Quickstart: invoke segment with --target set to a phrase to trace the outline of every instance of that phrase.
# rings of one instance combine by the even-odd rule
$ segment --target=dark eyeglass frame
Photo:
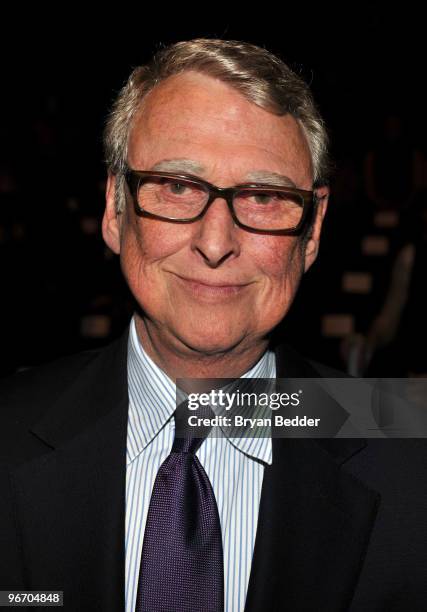
[[[248,231],[265,234],[284,235],[297,235],[301,233],[305,225],[312,217],[318,199],[314,191],[304,190],[294,188],[257,183],[247,183],[225,188],[218,187],[200,178],[190,174],[150,171],[142,171],[129,169],[123,174],[133,200],[134,208],[137,215],[149,218],[177,223],[192,223],[202,218],[212,203],[218,198],[225,199],[233,219],[236,225]],[[292,228],[278,229],[257,229],[246,225],[239,220],[234,210],[233,201],[236,193],[246,189],[262,189],[264,193],[282,191],[299,196],[303,203],[302,215],[298,225]],[[148,212],[139,206],[137,196],[140,180],[148,177],[161,178],[169,178],[181,180],[203,187],[208,193],[208,199],[206,204],[199,214],[194,217],[181,219],[163,216]]]

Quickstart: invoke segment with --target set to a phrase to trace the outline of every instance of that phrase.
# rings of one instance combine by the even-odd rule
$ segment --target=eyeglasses
[[[137,171],[129,169],[125,174],[125,179],[134,203],[136,213],[141,216],[179,223],[190,223],[201,219],[215,199],[222,198],[226,200],[232,217],[235,223],[242,228],[263,233],[290,235],[299,234],[312,214],[314,206],[317,201],[314,192],[300,189],[258,184],[244,184],[227,188],[219,188],[199,178],[190,175],[165,172]]]

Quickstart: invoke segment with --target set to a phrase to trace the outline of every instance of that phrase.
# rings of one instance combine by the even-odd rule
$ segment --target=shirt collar
[[[128,381],[129,403],[127,452],[127,464],[131,463],[150,443],[171,418],[176,408],[176,387],[173,381],[152,360],[143,349],[138,337],[134,318],[131,320],[128,347]],[[272,464],[272,448],[271,437],[263,438],[234,438],[229,440],[239,451],[255,459],[268,464]],[[276,378],[275,357],[273,351],[267,350],[256,364],[241,377],[244,378]]]

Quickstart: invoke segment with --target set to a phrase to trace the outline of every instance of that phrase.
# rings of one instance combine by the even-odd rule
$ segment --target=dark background
[[[280,56],[309,82],[329,129],[336,166],[331,204],[319,261],[305,279],[301,292],[280,333],[306,354],[341,368],[347,365],[340,346],[346,333],[325,333],[325,314],[349,316],[351,332],[365,333],[384,300],[393,259],[407,237],[404,209],[397,228],[382,231],[373,225],[375,209],[364,188],[363,168],[367,153],[380,143],[384,117],[389,113],[397,114],[403,122],[406,148],[426,154],[425,40],[423,19],[409,3],[397,10],[373,2],[334,9],[259,7],[250,12],[247,5],[238,17],[218,17],[219,7],[200,6],[197,13],[183,6],[172,11],[165,7],[155,15],[144,8],[133,10],[118,7],[89,23],[86,13],[76,14],[70,6],[61,7],[61,12],[27,13],[3,21],[1,45],[2,100],[0,166],[0,260],[1,282],[0,323],[0,376],[80,349],[96,347],[121,333],[132,311],[132,302],[122,282],[118,264],[101,242],[99,222],[102,215],[105,175],[101,142],[102,130],[108,108],[133,67],[144,62],[162,45],[196,37],[214,37],[245,40],[265,47]],[[341,278],[346,271],[369,273],[373,284],[368,293],[344,292]],[[359,248],[364,235],[385,235],[390,244],[387,255],[364,257]]]

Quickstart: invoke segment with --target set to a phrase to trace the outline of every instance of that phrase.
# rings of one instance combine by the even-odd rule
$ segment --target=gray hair
[[[289,114],[299,122],[305,134],[311,153],[314,181],[317,185],[327,182],[330,168],[328,153],[328,136],[322,119],[317,109],[308,85],[280,59],[266,50],[245,42],[210,39],[197,39],[174,44],[157,52],[149,64],[135,68],[119,94],[108,117],[104,134],[105,155],[108,171],[116,176],[116,206],[118,213],[123,210],[125,202],[123,177],[127,166],[128,141],[134,120],[144,98],[156,85],[171,76],[191,70],[216,78],[229,85],[239,92],[249,101],[278,116]]]

